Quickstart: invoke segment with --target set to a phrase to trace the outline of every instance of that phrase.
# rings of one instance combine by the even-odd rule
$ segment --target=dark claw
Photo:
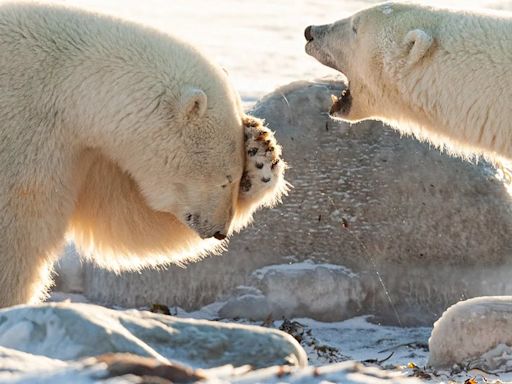
[[[246,172],[245,172],[242,177],[240,184],[240,187],[243,192],[247,192],[251,189],[252,185],[252,183]]]
[[[271,179],[272,178],[268,178],[265,177],[261,178],[261,181],[265,183],[269,182]]]
[[[267,139],[268,133],[263,131],[259,133],[256,139],[258,141],[262,141]]]

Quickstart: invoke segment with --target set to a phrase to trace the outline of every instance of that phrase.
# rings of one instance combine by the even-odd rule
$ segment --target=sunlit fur
[[[285,188],[283,163],[271,170],[274,180],[245,194],[238,191],[245,169],[251,167],[244,140],[246,118],[242,110],[240,98],[223,69],[189,44],[161,32],[129,22],[63,7],[29,3],[0,4],[0,307],[34,301],[41,297],[50,283],[51,266],[58,256],[67,234],[87,256],[103,266],[117,271],[189,261],[224,249],[226,242],[210,238],[217,234],[226,235],[247,225],[255,208],[275,201]],[[259,175],[254,174],[253,186],[258,186]],[[279,148],[272,137],[270,144]]]
[[[236,232],[239,231],[252,221],[252,216],[256,209],[260,207],[272,207],[281,202],[282,197],[287,194],[291,186],[284,178],[284,174],[287,167],[286,163],[282,160],[282,147],[277,143],[273,134],[269,128],[265,127],[263,120],[246,115],[243,120],[244,127],[246,127],[246,135],[251,136],[246,141],[246,149],[254,148],[255,146],[260,147],[257,156],[253,157],[246,156],[246,163],[243,170],[248,173],[252,183],[252,187],[248,192],[240,191],[234,216],[231,230]],[[255,165],[257,161],[264,164],[263,169],[257,169]],[[257,137],[263,135],[268,144],[263,141],[259,141]],[[265,183],[261,181],[262,177],[266,177],[271,180]],[[274,151],[265,151],[266,147],[272,147]],[[270,165],[277,160],[280,160],[272,166]]]
[[[385,3],[361,11],[348,18],[331,24],[311,27],[314,39],[305,49],[320,61],[341,71],[347,76],[353,98],[352,112],[338,118],[351,122],[369,119],[382,120],[404,133],[412,134],[452,153],[468,158],[481,155],[491,160],[512,159],[511,101],[512,97],[512,18],[510,14],[441,9],[413,4]]]
[[[84,186],[80,193],[72,219],[70,235],[85,255],[104,267],[118,271],[138,269],[143,267],[185,263],[209,254],[220,253],[227,245],[227,241],[221,242],[214,239],[201,239],[195,232],[175,218],[172,214],[155,211],[148,206],[141,194],[137,185],[129,175],[103,156],[97,156],[90,167]],[[252,178],[253,186],[249,192],[240,191],[236,199],[233,219],[230,229],[230,234],[241,230],[252,221],[253,213],[260,207],[271,207],[280,202],[283,195],[287,193],[289,186],[284,179],[285,164],[282,159],[272,171],[272,180],[262,184],[260,174],[270,168],[266,166]],[[251,125],[258,131],[269,132],[268,138],[274,147],[273,157],[281,157],[281,149],[268,129],[264,127],[263,121],[249,116],[244,116],[244,126]],[[250,169],[254,160],[247,156],[244,169]],[[254,147],[254,142],[246,142],[246,148]]]

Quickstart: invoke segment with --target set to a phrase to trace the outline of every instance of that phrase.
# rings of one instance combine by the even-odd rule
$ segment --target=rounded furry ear
[[[417,62],[423,58],[432,45],[433,41],[433,37],[426,32],[420,29],[416,29],[408,32],[405,38],[403,43],[405,47],[406,51],[407,61],[409,65],[413,64]]]
[[[180,106],[181,112],[185,118],[189,119],[194,118],[199,118],[203,116],[206,111],[207,107],[207,96],[204,91],[198,88],[192,87],[188,87],[183,90],[181,95]]]

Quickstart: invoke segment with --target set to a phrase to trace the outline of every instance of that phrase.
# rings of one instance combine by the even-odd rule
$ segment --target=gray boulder
[[[277,330],[253,326],[179,318],[137,310],[117,311],[89,304],[60,303],[31,306],[19,306],[0,310],[0,347],[59,360],[72,360],[112,353],[127,353],[154,358],[161,362],[177,362],[193,368],[210,368],[230,364],[236,367],[248,365],[259,368],[286,364],[300,366],[307,366],[307,358],[305,352],[291,336]]]
[[[309,317],[325,321],[334,321],[353,317],[359,312],[364,301],[365,295],[359,276],[344,267],[331,264],[314,264],[310,262],[266,266],[251,273],[251,284],[258,288],[259,294],[241,292],[240,295],[230,298],[226,304],[219,309],[219,316],[227,318],[243,317],[255,320],[276,319],[298,317]]]
[[[88,265],[86,271],[85,294],[94,301],[131,307],[160,302],[192,310],[231,294],[238,285],[251,285],[253,271],[266,266],[308,260],[345,266],[360,275],[361,295],[351,313],[376,314],[381,322],[407,324],[431,324],[446,308],[461,298],[489,294],[512,294],[512,288],[503,275],[504,267],[512,253],[512,211],[506,187],[495,175],[495,169],[484,163],[474,163],[451,157],[412,138],[404,137],[377,122],[367,122],[350,126],[330,118],[327,113],[331,104],[330,95],[339,93],[344,84],[331,80],[292,83],[263,98],[249,112],[265,120],[283,146],[283,155],[290,166],[286,179],[295,187],[277,208],[258,212],[253,225],[231,239],[228,252],[186,267],[171,267],[164,271],[147,271],[118,275]],[[321,319],[339,320],[345,317],[337,306],[322,309],[322,314],[311,308],[315,302],[293,311],[294,316],[306,315]],[[311,277],[295,288],[296,292],[306,291],[322,280]],[[333,286],[332,294],[347,295]]]

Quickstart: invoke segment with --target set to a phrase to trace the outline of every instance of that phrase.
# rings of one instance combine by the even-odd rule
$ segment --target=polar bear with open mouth
[[[306,52],[324,64],[342,72],[348,78],[348,86],[339,97],[334,97],[330,114],[349,122],[371,119],[383,121],[402,132],[412,134],[462,156],[482,156],[498,162],[512,160],[512,16],[502,13],[459,11],[412,4],[384,3],[361,11],[345,19],[326,25],[306,27]],[[505,355],[498,345],[512,346],[512,296],[500,297],[485,297],[460,302],[448,309],[436,323],[430,341],[430,365],[437,367],[450,367],[454,364],[469,366],[484,354]]]
[[[409,133],[461,155],[483,155],[490,159],[497,158],[512,159],[512,17],[502,14],[451,10],[413,4],[385,3],[361,11],[349,17],[327,25],[310,26],[305,29],[306,52],[324,64],[342,72],[348,78],[348,87],[341,96],[334,99],[331,114],[349,122],[355,122],[367,119],[381,120],[403,132]]]

